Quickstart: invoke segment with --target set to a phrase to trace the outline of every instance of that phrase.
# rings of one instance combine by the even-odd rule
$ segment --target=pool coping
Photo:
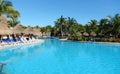
[[[23,45],[36,43],[43,43],[45,41],[41,39],[37,39],[37,40],[25,42],[16,42],[13,44],[9,44],[1,46],[0,45],[0,50],[1,50],[8,47],[15,46]]]

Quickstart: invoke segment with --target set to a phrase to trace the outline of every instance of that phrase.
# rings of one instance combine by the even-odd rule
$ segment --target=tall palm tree
[[[90,29],[91,29],[89,33],[92,32],[97,32],[98,30],[98,24],[97,20],[91,20],[89,23]]]
[[[11,26],[14,26],[18,24],[19,22],[17,20],[19,16],[20,18],[20,13],[16,10],[12,10],[8,12],[10,13],[6,15],[8,16],[6,17],[11,18]]]
[[[119,14],[116,14],[113,19],[112,23],[113,27],[113,31],[116,38],[118,37],[119,34],[120,36],[120,18]]]
[[[63,37],[63,35],[65,32],[67,28],[66,27],[66,18],[65,18],[62,16],[58,19],[57,20],[55,23],[57,30],[58,28],[62,37]]]
[[[83,27],[85,27],[85,31],[90,34],[90,32],[93,32],[91,30],[91,26],[88,24],[87,24]]]
[[[71,32],[73,32],[78,29],[75,28],[76,25],[78,25],[77,21],[73,18],[68,17],[67,23],[68,27],[68,33],[70,34],[74,34]]]
[[[0,0],[0,17],[2,14],[6,14],[10,11],[13,10],[13,6],[11,2],[7,0]]]
[[[112,21],[113,19],[109,16],[108,16],[105,18],[100,20],[99,25],[99,34],[103,35],[101,36],[109,37],[109,36],[114,34],[113,31]]]
[[[99,23],[99,33],[102,35],[106,34],[105,33],[105,25],[106,25],[108,20],[106,19],[101,19]]]

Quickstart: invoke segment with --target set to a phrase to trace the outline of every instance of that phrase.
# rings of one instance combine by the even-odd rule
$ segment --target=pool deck
[[[107,44],[120,44],[120,43],[114,42],[94,42],[96,43]]]
[[[76,41],[79,42],[91,42],[104,44],[120,44],[119,42],[102,42],[90,41]],[[73,40],[68,40],[71,41]]]
[[[2,50],[4,48],[12,46],[24,45],[28,44],[39,43],[43,43],[45,41],[40,39],[39,40],[37,39],[38,40],[24,42],[17,42],[10,44],[0,45],[0,50]]]

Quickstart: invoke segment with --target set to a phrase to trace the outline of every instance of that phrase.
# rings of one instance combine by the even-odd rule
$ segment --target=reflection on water
[[[41,44],[40,43],[38,44],[24,45],[17,46],[13,47],[4,48],[4,49],[0,51],[0,62],[5,63],[7,65],[9,63],[14,60],[15,61],[19,60],[21,58],[26,58],[31,56],[36,55],[40,52],[41,48],[40,47]],[[7,71],[3,70],[4,71],[0,72],[0,74],[11,74]]]
[[[4,49],[1,51],[0,52],[0,59],[1,57],[0,62],[8,63],[13,60],[17,60],[22,57],[28,57],[36,54],[40,52],[41,48],[38,47],[41,47],[37,45],[39,44],[34,44],[30,45],[22,45],[11,48],[13,47],[11,47]],[[9,50],[9,48],[10,48],[10,49]],[[34,48],[35,48],[35,49],[34,50]]]

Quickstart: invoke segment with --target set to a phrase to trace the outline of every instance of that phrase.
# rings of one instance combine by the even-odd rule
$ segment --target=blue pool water
[[[3,62],[7,64],[5,65],[2,73],[0,74],[120,74],[120,44],[103,44],[91,42],[79,42],[65,41],[61,41],[57,39],[43,39],[46,41],[43,43],[39,43],[27,45],[23,45],[10,47],[3,49],[5,50],[0,50],[0,62]]]

